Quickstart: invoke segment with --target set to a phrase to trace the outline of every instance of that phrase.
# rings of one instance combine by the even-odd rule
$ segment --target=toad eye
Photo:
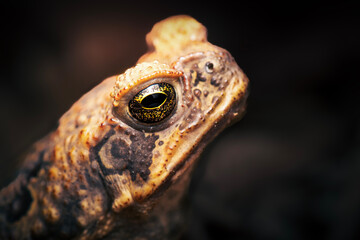
[[[157,123],[161,121],[170,115],[175,107],[176,103],[176,94],[173,86],[167,83],[157,83],[149,86],[139,92],[130,100],[129,105],[129,111],[132,117],[136,119],[141,122],[148,123]]]

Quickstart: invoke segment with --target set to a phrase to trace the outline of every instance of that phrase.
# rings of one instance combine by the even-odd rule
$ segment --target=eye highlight
[[[176,94],[173,86],[168,83],[156,83],[147,87],[136,94],[130,101],[128,106],[131,116],[141,122],[148,123],[157,123],[161,121],[171,114],[176,104]]]

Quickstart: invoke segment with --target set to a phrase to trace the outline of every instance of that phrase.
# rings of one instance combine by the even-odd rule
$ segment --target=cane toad
[[[57,129],[35,144],[26,157],[16,179],[0,191],[0,239],[112,239],[175,239],[183,229],[184,211],[181,203],[186,192],[193,169],[199,156],[208,143],[226,127],[241,117],[245,109],[248,80],[229,53],[225,50],[209,43],[205,27],[189,16],[174,16],[157,23],[146,37],[149,51],[139,59],[137,64],[122,74],[108,78],[78,100],[60,119]]]

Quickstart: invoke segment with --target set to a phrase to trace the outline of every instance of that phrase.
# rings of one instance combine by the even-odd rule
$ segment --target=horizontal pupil
[[[163,93],[155,93],[147,96],[141,101],[141,105],[146,108],[155,108],[161,106],[163,104],[167,97],[167,95]]]

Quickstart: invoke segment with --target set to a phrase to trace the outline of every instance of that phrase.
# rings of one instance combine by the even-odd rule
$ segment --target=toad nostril
[[[210,74],[214,72],[214,64],[211,62],[206,62],[205,67],[205,71]]]

